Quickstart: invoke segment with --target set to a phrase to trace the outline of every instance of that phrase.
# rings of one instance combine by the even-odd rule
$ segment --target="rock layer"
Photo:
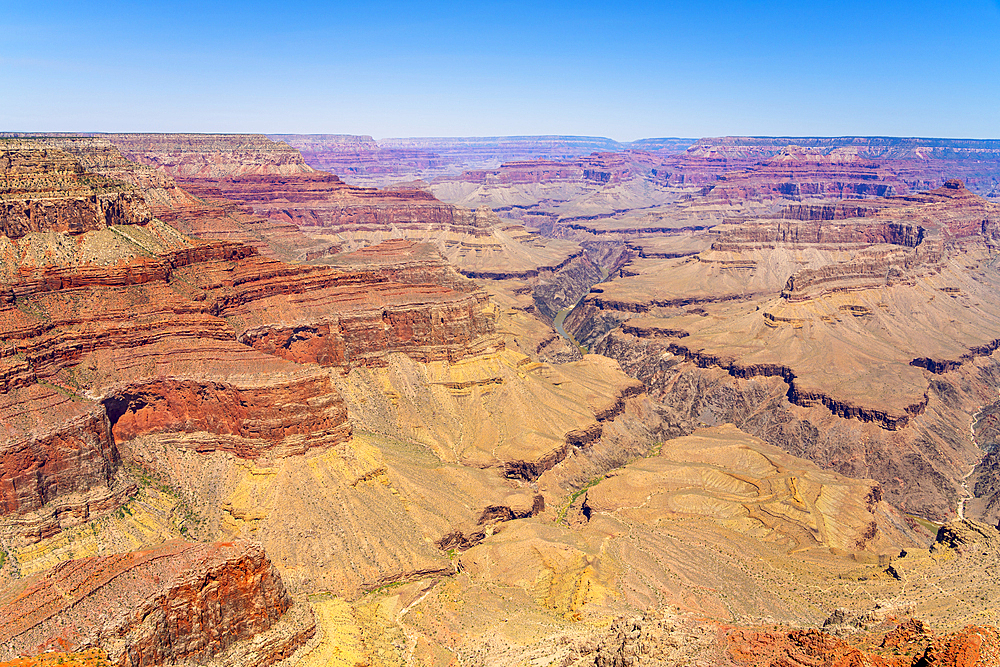
[[[32,654],[54,647],[72,651],[92,645],[106,650],[111,664],[132,667],[211,660],[236,643],[270,631],[293,605],[278,574],[259,545],[243,541],[234,543],[204,544],[174,542],[146,551],[68,561],[43,574],[28,578],[1,592],[3,612],[0,618],[0,659]],[[271,654],[260,655],[252,664],[266,665],[294,650],[311,632],[306,618],[302,630],[288,633]]]

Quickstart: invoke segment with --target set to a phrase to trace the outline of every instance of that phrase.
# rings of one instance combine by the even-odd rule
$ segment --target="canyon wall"
[[[314,621],[300,610],[288,616],[293,604],[277,572],[258,543],[243,542],[208,544],[173,542],[145,551],[67,561],[51,571],[25,579],[3,591],[0,619],[0,661],[49,649],[75,650],[97,646],[107,652],[109,664],[131,667],[208,661],[225,655],[231,646],[254,638],[266,649],[244,664],[266,665],[290,654],[314,632]]]

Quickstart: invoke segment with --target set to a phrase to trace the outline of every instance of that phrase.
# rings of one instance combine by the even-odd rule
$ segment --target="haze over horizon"
[[[420,6],[398,2],[358,4],[293,1],[276,7],[263,3],[153,3],[136,7],[124,2],[6,4],[0,18],[0,82],[8,102],[0,107],[0,130],[20,131],[343,133],[386,137],[568,135],[608,137],[620,141],[669,136],[911,136],[953,138],[994,138],[1000,135],[1000,2],[975,0],[948,8],[931,2],[833,3],[751,2],[657,3],[634,0],[621,3],[438,2]]]

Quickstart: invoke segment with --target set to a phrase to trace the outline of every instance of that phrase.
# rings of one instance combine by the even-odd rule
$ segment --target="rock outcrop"
[[[135,162],[152,166],[172,177],[179,177],[211,179],[228,176],[255,175],[285,175],[311,173],[313,169],[306,165],[299,152],[283,142],[275,142],[261,134],[109,134],[104,136],[121,150],[124,155]]]
[[[145,551],[68,561],[45,573],[27,578],[0,592],[0,660],[9,660],[21,655],[33,655],[48,649],[75,650],[95,646],[107,652],[109,664],[132,667],[208,661],[240,652],[238,644],[255,638],[256,651],[228,664],[267,665],[291,654],[315,631],[310,613],[295,608],[277,572],[259,544],[240,541],[233,543],[206,544],[173,542]]]
[[[114,225],[142,224],[151,221],[151,214],[141,195],[122,183],[87,172],[73,156],[57,149],[48,149],[30,141],[2,140],[0,144],[0,233],[13,240],[31,232],[62,232],[74,234],[101,229]],[[61,194],[58,198],[51,199],[45,195],[54,190]]]
[[[195,197],[223,206],[232,201],[279,226],[318,228],[336,233],[387,228],[394,225],[429,230],[445,229],[480,235],[491,220],[490,214],[462,209],[439,201],[426,191],[410,188],[381,190],[348,185],[334,174],[316,171],[305,164],[300,153],[283,142],[274,142],[260,135],[108,135],[109,139],[130,159],[155,168],[174,179]]]
[[[871,665],[879,667],[920,667],[942,665],[958,667],[985,667],[1000,660],[1000,633],[993,627],[969,626],[956,632],[935,634],[916,619],[887,619],[880,626],[867,632],[842,637],[817,629],[802,630],[780,629],[733,629],[727,634],[728,656],[735,667],[771,667],[775,665],[803,667],[821,664],[835,666]]]
[[[300,151],[308,164],[316,168],[341,175],[352,183],[382,187],[395,183],[418,180],[429,181],[436,177],[456,175],[468,170],[490,170],[503,163],[518,160],[571,158],[599,151],[622,150],[626,145],[602,137],[536,136],[442,138],[392,138],[376,140],[369,136],[314,134],[310,135],[268,135],[272,140],[286,142]],[[684,150],[692,140],[678,139],[650,143],[644,150],[671,149]]]

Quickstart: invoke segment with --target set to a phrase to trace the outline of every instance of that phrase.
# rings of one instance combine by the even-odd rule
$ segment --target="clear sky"
[[[409,2],[212,1],[142,2],[0,0],[0,131],[156,131],[368,134],[380,137],[563,134],[605,136],[620,140],[665,136],[772,135],[875,135],[1000,138],[1000,0],[934,1],[823,0],[734,2],[616,0]]]

